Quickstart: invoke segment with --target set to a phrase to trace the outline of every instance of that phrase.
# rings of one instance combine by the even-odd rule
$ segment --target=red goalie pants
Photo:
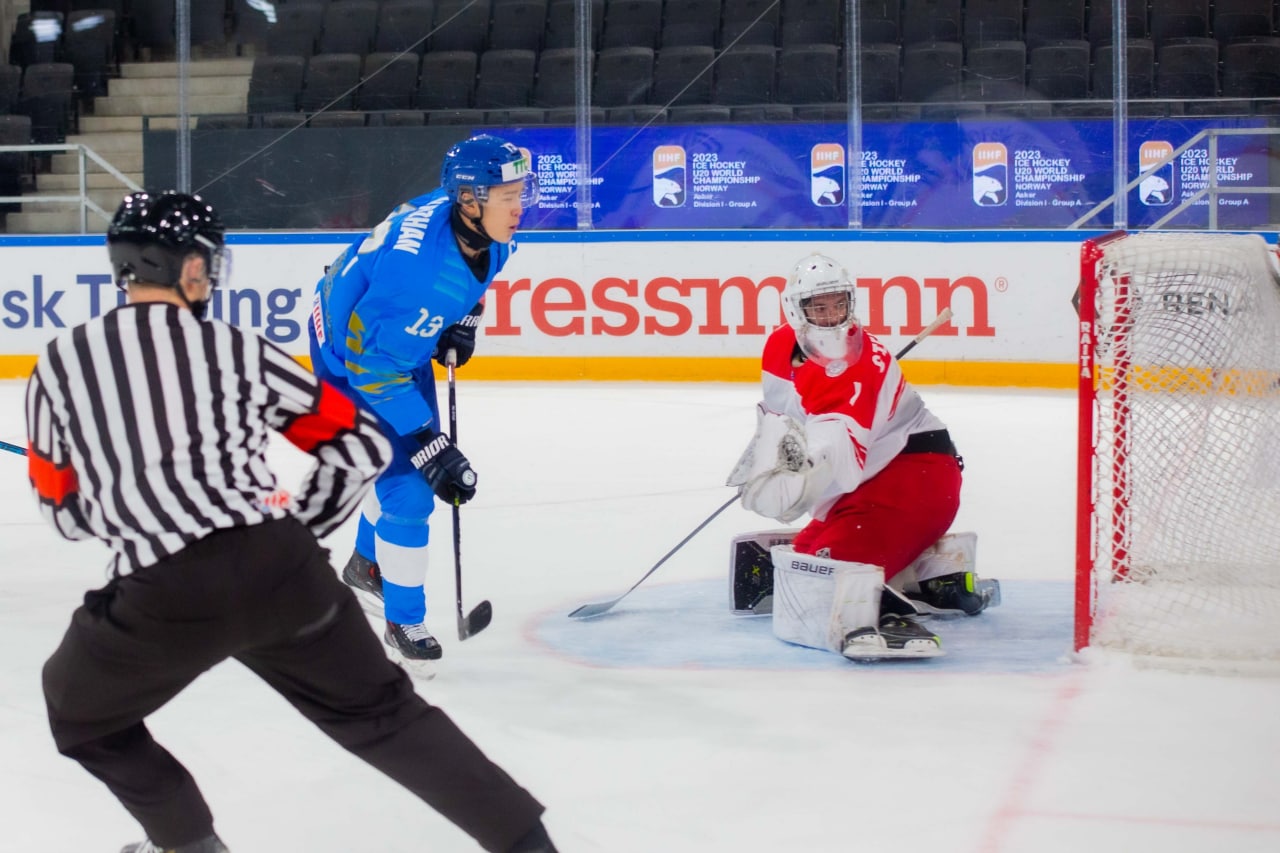
[[[938,453],[903,453],[894,458],[886,468],[837,501],[824,520],[812,520],[796,537],[793,546],[797,552],[817,555],[823,548],[832,559],[883,566],[887,581],[899,573],[947,532],[958,511],[962,478],[960,466],[954,456]]]
[[[213,533],[172,556],[87,594],[58,648],[43,669],[43,685],[56,747],[106,784],[157,845],[167,849],[207,836],[213,828],[210,810],[186,767],[154,740],[144,721],[206,670],[232,657],[258,676],[329,737],[406,788],[474,838],[487,851],[505,851],[538,824],[542,806],[478,749],[447,715],[418,696],[408,675],[388,659],[351,591],[338,578],[312,534],[294,518]],[[263,801],[269,801],[270,785],[285,783],[291,770],[283,766],[275,782],[264,782]],[[235,749],[234,735],[225,735],[227,748]],[[407,838],[402,850],[420,847]]]

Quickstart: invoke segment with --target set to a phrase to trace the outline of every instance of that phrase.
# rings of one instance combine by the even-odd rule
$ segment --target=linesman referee
[[[540,821],[543,806],[479,751],[443,711],[419,698],[405,672],[388,660],[349,588],[342,584],[317,541],[347,518],[391,457],[374,419],[262,338],[204,317],[213,289],[225,274],[229,258],[221,219],[198,195],[134,193],[123,201],[106,233],[116,283],[127,291],[127,303],[54,339],[40,355],[26,394],[31,483],[44,515],[66,539],[100,538],[115,552],[107,585],[88,594],[42,674],[54,744],[107,786],[146,831],[147,840],[126,846],[121,853],[221,853],[228,849],[214,832],[212,815],[191,774],[152,737],[143,721],[205,671],[229,657],[249,668],[336,742],[410,790],[490,851],[555,851]],[[290,506],[270,499],[277,487],[264,457],[269,429],[278,431],[317,461]]]

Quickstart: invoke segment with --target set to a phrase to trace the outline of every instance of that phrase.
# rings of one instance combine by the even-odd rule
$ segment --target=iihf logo
[[[810,158],[811,190],[811,199],[814,204],[820,206],[836,206],[843,203],[845,182],[845,151],[843,145],[834,143],[820,143],[812,147]]]
[[[977,143],[972,151],[973,173],[972,198],[975,204],[981,206],[1001,206],[1007,202],[1008,172],[1008,154],[1005,144],[992,142]]]
[[[652,164],[653,180],[653,200],[655,205],[668,208],[679,207],[684,204],[686,191],[686,153],[684,147],[677,145],[663,145],[654,149]]]
[[[1168,141],[1148,141],[1141,144],[1139,151],[1139,173],[1143,176],[1139,186],[1139,200],[1146,206],[1166,206],[1172,202],[1173,192],[1173,161],[1171,160],[1156,168],[1156,164],[1168,157],[1173,151],[1173,147]]]

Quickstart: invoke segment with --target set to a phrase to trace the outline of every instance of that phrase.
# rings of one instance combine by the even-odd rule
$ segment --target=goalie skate
[[[878,628],[862,628],[849,633],[845,638],[842,655],[850,660],[865,661],[884,659],[919,658],[930,658],[945,655],[940,639],[918,623],[909,618],[890,613],[881,617]]]
[[[961,572],[930,579],[920,583],[918,590],[907,590],[905,594],[922,614],[941,617],[976,616],[986,609],[1000,604],[1000,583],[993,579],[980,579],[972,572]]]

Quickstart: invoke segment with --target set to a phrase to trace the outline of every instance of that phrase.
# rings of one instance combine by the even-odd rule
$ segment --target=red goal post
[[[1280,276],[1275,249],[1256,234],[1117,232],[1082,244],[1079,309],[1078,461],[1075,612],[1075,649],[1122,651],[1147,662],[1211,669],[1280,668],[1280,445]]]

